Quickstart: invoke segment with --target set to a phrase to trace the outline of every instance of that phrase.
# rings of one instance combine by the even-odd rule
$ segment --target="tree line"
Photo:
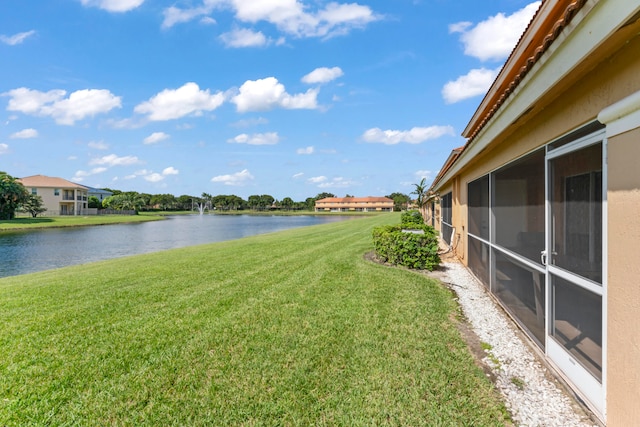
[[[103,188],[113,194],[102,201],[95,196],[90,196],[88,200],[88,208],[101,209],[148,211],[185,211],[202,210],[233,211],[246,210],[259,211],[280,210],[289,211],[314,210],[316,201],[328,197],[336,197],[333,193],[322,192],[313,197],[309,197],[302,201],[294,201],[290,196],[279,200],[267,194],[249,196],[246,200],[236,195],[212,195],[204,192],[199,196],[188,195],[156,194],[141,193],[134,191],[122,191],[117,189]],[[16,211],[28,212],[34,217],[46,210],[40,196],[31,194],[16,178],[0,170],[0,220],[14,218]],[[411,198],[405,194],[397,192],[386,196],[394,200],[394,210],[405,210],[411,202]],[[345,197],[354,197],[347,194]]]

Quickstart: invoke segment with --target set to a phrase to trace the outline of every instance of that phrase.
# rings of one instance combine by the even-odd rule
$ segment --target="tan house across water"
[[[83,215],[87,213],[88,196],[89,188],[61,178],[44,176],[45,175],[35,175],[16,180],[29,190],[30,194],[41,196],[43,201],[44,207],[48,208],[44,214],[49,216],[66,215]]]
[[[317,200],[315,203],[315,211],[318,212],[326,211],[331,212],[392,212],[394,207],[394,201],[386,197],[345,197],[343,198],[333,197]]]
[[[464,147],[454,150],[429,189],[437,196],[431,208],[442,237],[526,334],[543,359],[559,374],[602,422],[609,426],[631,426],[640,423],[640,254],[638,247],[640,232],[640,0],[548,0],[543,3],[462,134],[468,140]]]

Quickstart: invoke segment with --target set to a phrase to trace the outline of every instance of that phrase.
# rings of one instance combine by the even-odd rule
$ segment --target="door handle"
[[[542,251],[541,252],[541,262],[543,265],[547,265],[547,252],[548,251],[544,250]]]

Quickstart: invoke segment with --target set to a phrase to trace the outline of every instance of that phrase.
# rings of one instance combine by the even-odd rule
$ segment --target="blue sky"
[[[396,192],[409,194],[423,177],[431,181],[452,149],[465,144],[461,133],[540,3],[516,0],[329,0],[2,0],[0,8],[0,169],[18,178],[38,174],[61,177],[89,186],[179,195],[234,194],[244,198],[254,194],[269,194],[279,200],[287,196],[298,202],[326,191],[339,196],[381,196]]]

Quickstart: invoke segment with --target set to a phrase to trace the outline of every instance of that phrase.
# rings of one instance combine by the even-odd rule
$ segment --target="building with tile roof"
[[[31,194],[41,196],[43,203],[47,210],[44,214],[49,216],[66,215],[84,215],[88,213],[88,204],[89,188],[79,184],[60,178],[41,175],[31,176],[17,179],[17,181],[24,185]]]
[[[438,195],[433,207],[437,228],[451,249],[510,315],[546,363],[605,425],[611,426],[637,425],[640,415],[637,399],[640,394],[640,292],[640,258],[636,244],[640,234],[640,174],[637,168],[640,145],[640,0],[545,0],[541,6],[463,132],[467,144],[451,153],[429,190]]]
[[[394,207],[394,201],[386,197],[346,197],[342,198],[334,197],[318,199],[315,203],[315,212],[392,212]]]

